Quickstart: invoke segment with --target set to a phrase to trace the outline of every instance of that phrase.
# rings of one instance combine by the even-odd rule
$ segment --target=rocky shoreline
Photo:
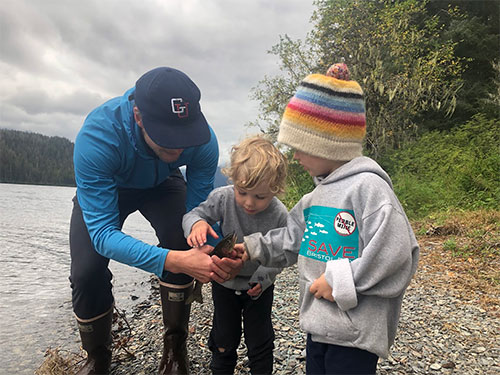
[[[121,323],[121,328],[114,329],[114,333],[118,338],[118,342],[128,340],[125,346],[115,345],[111,375],[139,374],[155,374],[162,354],[162,318],[157,279],[151,277],[151,293],[150,297],[136,306],[131,313],[127,313],[125,317],[129,325]],[[273,320],[276,334],[275,347],[275,374],[298,374],[305,373],[305,363],[303,353],[305,346],[305,335],[298,329],[298,283],[296,265],[279,275],[275,288],[275,297],[273,309]],[[204,304],[193,303],[189,326],[190,334],[188,341],[188,348],[191,374],[210,374],[209,364],[211,356],[207,343],[211,325],[213,306],[211,299],[210,284],[205,284],[202,289]],[[243,341],[238,350],[239,356],[235,374],[250,374],[247,364],[246,351]]]
[[[407,291],[403,305],[398,334],[388,359],[379,361],[377,374],[401,374],[471,374],[492,375],[500,373],[498,344],[500,328],[497,306],[488,307],[480,303],[481,294],[480,290],[471,290],[466,299],[451,285],[446,273],[446,266],[436,268],[431,263],[432,255],[438,250],[432,241],[421,246],[421,260],[418,272]],[[128,324],[115,333],[125,344],[115,349],[111,375],[155,374],[161,357],[162,345],[162,321],[157,282],[151,278],[151,296],[137,305],[125,318]],[[295,266],[283,271],[277,278],[273,311],[273,320],[276,334],[274,374],[298,375],[305,373],[305,336],[298,326],[298,285],[297,268]],[[203,286],[204,304],[194,303],[192,308],[188,346],[192,374],[209,374],[210,352],[207,345],[213,307],[210,296],[210,284]],[[249,374],[243,343],[239,349],[240,354],[235,374]]]
[[[458,257],[442,247],[447,237],[422,236],[419,240],[421,253],[418,270],[408,289],[404,299],[398,333],[389,358],[379,361],[377,374],[382,375],[438,374],[483,375],[500,375],[500,330],[498,270],[500,266],[497,250],[491,252],[491,257],[482,260],[472,257]],[[143,375],[156,374],[162,353],[162,319],[157,278],[151,277],[151,292],[148,298],[137,303],[131,311],[121,312],[118,307],[113,326],[114,344],[111,375]],[[298,283],[297,266],[286,269],[277,277],[273,310],[273,321],[276,333],[274,371],[275,375],[299,375],[305,373],[305,335],[298,327]],[[211,354],[207,346],[211,323],[213,307],[210,294],[210,284],[203,286],[204,304],[194,303],[192,307],[188,345],[191,375],[210,374],[209,365]],[[37,375],[56,374],[73,374],[83,357],[74,354],[67,359],[56,350],[49,352]],[[249,375],[244,344],[240,344],[239,357],[235,375]],[[492,242],[492,246],[498,247],[500,243]]]

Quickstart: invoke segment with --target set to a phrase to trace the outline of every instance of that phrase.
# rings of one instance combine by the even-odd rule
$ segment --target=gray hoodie
[[[254,215],[248,215],[241,207],[236,204],[234,194],[234,187],[230,185],[214,189],[205,201],[183,216],[183,228],[186,239],[189,235],[192,227],[198,220],[203,220],[212,225],[219,222],[223,236],[235,231],[237,238],[237,242],[242,242],[244,236],[252,233],[259,232],[265,234],[268,230],[285,226],[288,212],[286,208],[278,198],[274,197],[269,205],[265,210]],[[274,283],[277,274],[282,271],[282,268],[265,267],[251,261],[245,263],[238,275],[233,279],[221,284],[226,288],[243,291],[250,289],[250,284],[261,283],[262,291],[260,295],[251,299],[257,299],[266,289]]]
[[[419,251],[418,244],[402,207],[393,191],[390,178],[375,161],[366,157],[358,157],[345,164],[323,179],[315,179],[316,188],[301,199],[288,215],[287,227],[270,231],[265,236],[256,233],[244,238],[250,259],[267,266],[284,267],[298,262],[300,289],[300,326],[306,332],[311,334],[313,341],[363,349],[386,359],[395,337],[404,293],[417,269]],[[332,294],[335,302],[316,298],[308,291],[311,285],[322,273],[333,290]]]

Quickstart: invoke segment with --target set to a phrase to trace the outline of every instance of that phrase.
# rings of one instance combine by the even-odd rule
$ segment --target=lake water
[[[78,351],[80,343],[71,305],[71,292],[68,279],[70,267],[69,240],[69,225],[75,188],[31,185],[0,184],[0,374],[33,374],[43,361],[45,349],[58,347],[71,351]],[[112,261],[110,267],[114,275],[114,292],[117,308],[128,310],[148,296],[150,288],[149,282],[150,274],[140,270]],[[152,244],[157,242],[149,223],[137,213],[130,216],[125,223],[124,232]],[[137,300],[132,300],[131,295],[139,296]]]

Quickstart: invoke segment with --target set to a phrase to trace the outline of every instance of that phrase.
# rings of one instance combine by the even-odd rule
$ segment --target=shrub
[[[453,208],[463,209],[498,208],[500,193],[499,175],[500,167],[500,123],[498,119],[488,119],[482,115],[476,115],[470,121],[447,132],[436,131],[424,134],[419,140],[388,155],[380,162],[392,177],[396,192],[410,217],[417,218],[442,209]]]
[[[303,169],[298,163],[292,160],[293,152],[289,152],[286,154],[289,161],[288,170],[286,189],[285,195],[281,198],[283,202],[289,211],[301,198],[302,196],[310,192],[315,188],[314,183],[312,177],[306,172]]]

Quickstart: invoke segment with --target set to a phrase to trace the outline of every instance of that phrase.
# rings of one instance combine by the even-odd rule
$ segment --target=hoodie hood
[[[335,170],[326,177],[314,177],[313,179],[316,186],[319,185],[329,184],[358,175],[362,173],[372,173],[383,179],[390,187],[393,190],[392,182],[389,176],[375,161],[368,157],[362,156],[353,159]]]

